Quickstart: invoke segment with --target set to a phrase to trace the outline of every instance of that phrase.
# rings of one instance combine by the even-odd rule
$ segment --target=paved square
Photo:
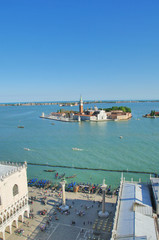
[[[113,218],[115,213],[116,203],[116,197],[110,198],[108,195],[106,198],[106,210],[109,214],[108,218],[102,219],[98,217],[98,211],[100,211],[102,207],[101,202],[102,196],[98,194],[92,194],[76,193],[66,192],[66,196],[67,200],[66,202],[69,207],[69,214],[59,211],[57,205],[59,205],[61,201],[60,191],[51,192],[51,190],[47,190],[47,191],[34,188],[30,188],[29,195],[32,196],[36,196],[36,199],[31,206],[32,213],[34,214],[34,218],[29,219],[25,218],[25,223],[19,223],[19,228],[24,230],[23,234],[19,236],[15,233],[15,228],[13,228],[13,234],[6,233],[6,239],[9,240],[110,240],[111,236],[111,232],[113,227]],[[47,205],[42,205],[41,200],[44,196],[47,197]],[[48,210],[46,215],[40,215],[39,212],[44,209]],[[46,226],[42,232],[41,230],[41,226]],[[72,222],[74,223],[72,226]]]
[[[58,225],[56,229],[51,235],[48,239],[49,240],[58,240],[60,239],[69,240],[73,239],[72,240],[77,238],[78,234],[80,233],[80,229],[74,226],[68,226],[62,225]]]

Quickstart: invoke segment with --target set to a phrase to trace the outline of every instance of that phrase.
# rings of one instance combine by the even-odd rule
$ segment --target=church
[[[79,113],[75,114],[73,114],[73,119],[79,121],[103,121],[107,120],[107,114],[104,110],[100,110],[96,107],[94,107],[94,109],[83,110],[83,102],[82,97],[80,97],[79,106]]]

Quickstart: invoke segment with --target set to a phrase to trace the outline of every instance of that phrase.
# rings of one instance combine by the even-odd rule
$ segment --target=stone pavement
[[[70,214],[66,215],[65,213],[61,212],[57,209],[57,205],[61,202],[61,197],[59,192],[44,191],[39,189],[29,188],[29,195],[33,197],[36,196],[37,200],[30,206],[32,211],[33,211],[34,217],[33,219],[25,219],[25,223],[19,223],[22,224],[18,227],[24,230],[23,234],[20,236],[13,233],[12,235],[6,234],[7,240],[64,240],[85,240],[89,239],[91,240],[95,239],[106,240],[110,239],[111,235],[111,231],[113,226],[113,218],[115,213],[116,201],[116,197],[110,198],[106,197],[106,209],[109,213],[109,217],[105,219],[98,218],[98,211],[102,209],[101,202],[102,198],[100,195],[90,194],[76,193],[72,193],[66,192],[67,204],[70,208],[69,210]],[[38,211],[47,209],[47,215],[40,215]],[[47,204],[43,205],[41,202],[42,197],[46,196]],[[45,227],[44,231],[39,230],[43,227]]]

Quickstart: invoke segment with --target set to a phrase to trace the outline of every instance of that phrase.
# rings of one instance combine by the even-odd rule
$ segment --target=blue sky
[[[159,0],[119,0],[44,0],[0,0],[0,102],[51,101],[78,100],[82,93],[83,99],[93,100],[136,99],[159,99]]]

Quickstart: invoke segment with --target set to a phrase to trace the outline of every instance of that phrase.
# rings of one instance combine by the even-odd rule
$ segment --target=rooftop
[[[0,177],[1,179],[4,178],[9,175],[25,167],[26,166],[25,163],[22,165],[19,163],[20,164],[16,163],[4,162],[0,162]]]
[[[116,234],[116,238],[114,239],[125,239],[129,240],[134,239],[153,239],[153,240],[157,239],[156,235],[154,219],[153,220],[152,214],[153,214],[151,202],[149,190],[148,186],[144,184],[131,182],[133,183],[124,182],[120,200],[120,207],[119,211],[117,229]]]
[[[14,171],[17,170],[17,166],[7,165],[0,164],[0,177],[4,176],[9,173]]]

